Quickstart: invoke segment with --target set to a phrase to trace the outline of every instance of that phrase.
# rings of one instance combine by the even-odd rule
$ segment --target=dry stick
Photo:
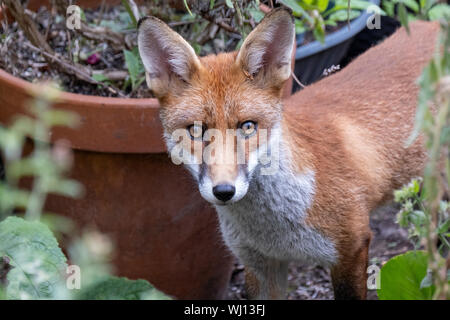
[[[103,19],[104,13],[105,15],[106,7],[106,0],[102,0],[99,13],[99,17],[97,21],[96,22],[97,25],[99,25]]]
[[[60,68],[62,68],[66,73],[75,75],[79,79],[83,80],[90,83],[102,86],[108,89],[109,91],[122,97],[126,96],[117,88],[113,86],[97,81],[90,76],[90,73],[77,68],[84,67],[80,65],[73,65],[69,62],[65,61],[65,60],[50,54],[28,43],[24,43],[24,47],[25,46],[37,52],[40,52],[50,62],[56,62]],[[86,71],[90,69],[85,68]]]
[[[70,32],[69,30],[66,30],[67,39],[68,43],[68,48],[69,60],[72,61],[73,61],[72,50],[72,43],[71,39]]]
[[[232,27],[221,20],[217,20],[213,17],[207,12],[200,12],[199,14],[205,19],[211,22],[216,24],[223,29],[231,33],[233,33],[240,36],[240,33]]]
[[[6,5],[21,28],[26,36],[30,41],[35,49],[43,54],[47,59],[51,59],[51,62],[56,61],[57,65],[63,70],[81,79],[92,83],[93,79],[90,78],[90,72],[82,69],[86,69],[81,65],[74,67],[69,63],[58,59],[56,60],[54,52],[47,42],[44,39],[42,35],[38,30],[37,26],[30,16],[25,13],[25,10],[22,6],[19,1],[11,0],[2,0]]]
[[[24,42],[23,45],[37,52],[39,52],[51,63],[56,62],[58,66],[70,74],[75,75],[80,79],[94,84],[97,82],[93,79],[92,79],[89,72],[87,72],[78,66],[73,65],[63,59],[56,56],[55,55],[40,49],[31,44]]]
[[[124,48],[128,48],[125,41],[125,37],[122,34],[115,32],[108,28],[104,27],[92,27],[83,22],[81,24],[81,28],[77,31],[81,33],[84,37],[90,39],[90,40],[103,41],[110,43],[114,48],[119,49]]]
[[[25,14],[25,10],[24,9],[19,1],[11,0],[3,0],[3,2],[7,7],[19,25],[22,30],[23,30],[27,37],[32,43],[34,45],[41,48],[48,53],[52,53],[53,50],[51,48],[40,33],[36,25],[29,15]]]
[[[24,9],[19,2],[12,0],[4,0],[5,4],[10,10],[14,17],[21,27],[25,34],[32,44],[24,43],[24,45],[35,51],[39,52],[50,62],[56,62],[57,67],[63,72],[73,75],[79,79],[89,83],[99,85],[108,89],[109,91],[122,97],[126,96],[121,91],[113,86],[97,81],[91,77],[91,70],[83,65],[75,64],[71,61],[68,61],[62,57],[60,58],[55,56],[54,52],[39,32],[36,25],[29,15],[26,14]],[[68,2],[64,0],[55,0],[56,9],[65,12],[65,8],[60,7],[64,3]]]
[[[75,31],[80,33],[85,37],[91,40],[104,41],[109,43],[116,49],[130,48],[129,47],[126,42],[123,34],[114,31],[108,28],[99,26],[95,27],[89,26],[83,21],[81,21],[81,28]],[[59,14],[65,17],[66,15],[66,10],[70,3],[68,0],[53,0],[53,4]]]
[[[191,24],[200,22],[203,20],[197,19],[199,20],[183,21],[171,22],[167,24],[171,27],[174,27],[179,26]]]

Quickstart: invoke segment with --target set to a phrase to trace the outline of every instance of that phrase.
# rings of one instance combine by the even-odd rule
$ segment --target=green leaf
[[[441,3],[432,7],[428,12],[428,16],[430,20],[436,20],[445,19],[450,20],[450,6],[447,4]]]
[[[250,14],[255,21],[255,22],[259,23],[264,17],[264,13],[258,8],[250,8],[248,10]]]
[[[133,90],[136,88],[139,77],[142,72],[143,74],[144,68],[140,58],[140,57],[136,47],[131,51],[129,51],[124,49],[124,53],[126,65],[129,72]]]
[[[431,299],[433,294],[434,289],[433,286],[425,288],[421,288],[421,284],[427,273],[427,267],[428,259],[427,254],[423,251],[410,251],[405,254],[399,255],[389,260],[382,268],[380,272],[380,289],[377,290],[378,296],[380,300],[424,300]]]
[[[52,233],[45,224],[37,221],[26,221],[21,218],[15,217],[9,217],[0,223],[0,256],[6,256],[10,258],[10,264],[14,267],[9,272],[7,277],[9,282],[6,291],[7,299],[49,299],[57,296],[61,298],[60,292],[61,288],[66,288],[63,276],[67,267],[66,258],[58,245],[57,241]]]
[[[79,299],[88,300],[163,300],[167,300],[171,298],[156,289],[148,282],[144,280],[131,280],[126,278],[112,277],[108,277],[82,290],[78,297]]]
[[[134,27],[137,27],[137,21],[132,9],[128,1],[126,0],[122,0],[122,4],[125,8],[132,22]]]
[[[300,2],[300,3],[304,5],[306,4],[306,6],[304,8],[308,10],[317,10],[320,12],[322,12],[326,10],[328,6],[328,0],[304,0]]]
[[[291,9],[292,9],[293,13],[294,16],[301,17],[306,19],[310,25],[313,25],[314,23],[314,19],[308,14],[304,8],[297,3],[297,1],[293,0],[281,0],[280,2],[285,5]]]
[[[98,73],[94,73],[96,74],[92,74],[92,78],[97,81],[100,82],[107,81],[108,79],[104,74]]]
[[[401,3],[402,3],[407,7],[416,13],[420,12],[419,11],[419,7],[418,3],[414,0],[396,0],[396,2]]]
[[[321,17],[319,15],[319,17],[315,19],[315,23],[313,31],[315,38],[323,44],[325,41],[325,25]]]
[[[450,229],[450,219],[446,221],[439,225],[437,232],[440,234],[443,234],[449,231]]]
[[[352,20],[356,18],[360,15],[360,12],[355,10],[351,10],[349,16],[347,10],[340,10],[333,13],[328,17],[327,22],[328,20],[335,21],[347,21],[347,19]]]
[[[402,3],[400,3],[398,7],[398,13],[399,19],[402,25],[405,27],[408,34],[410,33],[408,22],[408,16],[406,8],[404,4]]]
[[[74,128],[80,123],[80,118],[78,114],[70,111],[59,109],[51,109],[46,112],[42,115],[42,119],[46,125],[50,127],[59,126],[65,126],[69,127]]]

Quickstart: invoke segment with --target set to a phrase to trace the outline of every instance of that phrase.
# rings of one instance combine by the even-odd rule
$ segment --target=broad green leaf
[[[310,10],[317,10],[320,12],[322,12],[326,10],[328,6],[328,0],[302,0],[304,1],[298,1],[303,5],[307,5],[303,8],[305,9]]]
[[[0,223],[0,256],[6,256],[10,258],[10,264],[14,267],[9,272],[7,277],[9,282],[6,291],[7,299],[50,299],[57,296],[61,298],[61,290],[65,284],[63,276],[67,267],[66,258],[62,252],[54,236],[47,226],[40,222],[36,221],[27,221],[18,217],[9,217]]]
[[[428,16],[430,20],[434,20],[445,19],[450,20],[450,5],[442,3],[440,3],[431,8],[428,12]]]
[[[225,0],[226,5],[230,8],[233,8],[233,4],[231,0]]]
[[[108,277],[82,290],[77,298],[87,300],[150,300],[148,299],[156,300],[166,300],[171,298],[156,289],[148,282],[144,280],[131,280],[126,278],[112,277]]]
[[[380,300],[424,300],[431,299],[434,290],[432,286],[421,288],[421,284],[427,273],[427,265],[428,261],[427,254],[423,251],[410,251],[405,254],[399,255],[389,260],[382,268],[380,272],[380,289],[377,290],[378,296]]]
[[[347,21],[347,19],[352,20],[356,18],[360,15],[360,12],[358,11],[352,10],[350,11],[350,15],[347,14],[349,13],[345,10],[340,10],[338,11],[333,13],[329,16],[327,20],[336,21]]]
[[[314,2],[317,7],[319,10],[319,12],[323,12],[327,9],[329,2],[329,0],[315,0]]]

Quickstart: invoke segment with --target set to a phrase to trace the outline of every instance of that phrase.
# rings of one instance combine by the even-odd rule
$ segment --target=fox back
[[[393,190],[422,173],[426,155],[420,138],[407,147],[405,143],[413,128],[418,89],[415,81],[434,51],[438,25],[416,21],[411,27],[412,33],[409,37],[404,29],[358,58],[343,70],[312,85],[282,102],[282,89],[291,72],[291,57],[295,36],[293,20],[288,10],[278,8],[269,13],[244,41],[239,51],[198,58],[189,44],[162,22],[150,16],[139,22],[139,50],[147,73],[147,83],[161,104],[161,119],[169,152],[175,163],[184,163],[198,184],[201,195],[217,208],[223,239],[232,251],[246,265],[246,288],[251,298],[281,298],[285,294],[288,261],[314,262],[331,268],[335,298],[365,298],[368,249],[371,237],[369,214],[372,209],[390,199]]]

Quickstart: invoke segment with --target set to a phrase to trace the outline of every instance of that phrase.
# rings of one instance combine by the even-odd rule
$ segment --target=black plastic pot
[[[345,25],[340,29],[326,36],[324,44],[317,41],[302,45],[303,37],[297,37],[297,46],[295,68],[295,74],[302,83],[306,85],[313,83],[321,78],[324,70],[334,65],[338,65],[346,54],[355,36],[365,28],[367,20],[373,13],[364,12],[360,16],[352,21],[349,26]],[[380,0],[369,0],[372,4],[379,5]],[[294,82],[294,91],[299,90],[299,85]]]

